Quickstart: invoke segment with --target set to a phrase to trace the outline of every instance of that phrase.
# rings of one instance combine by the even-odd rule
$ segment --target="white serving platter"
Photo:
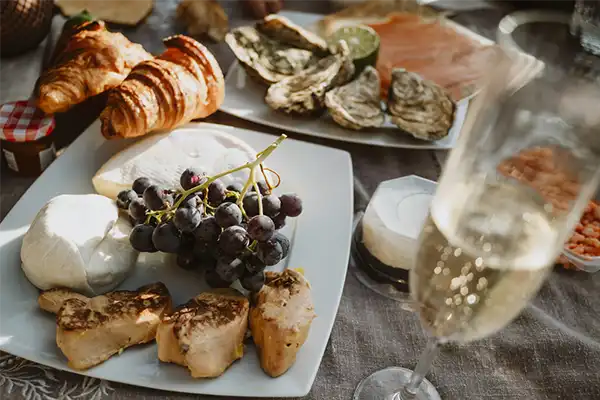
[[[388,120],[383,127],[358,131],[343,128],[335,123],[327,113],[318,118],[301,118],[288,116],[270,109],[264,102],[266,87],[250,79],[237,61],[232,64],[227,74],[225,82],[227,96],[220,110],[230,114],[257,123],[306,135],[335,140],[369,145],[400,148],[429,149],[451,149],[455,144],[463,124],[469,104],[469,98],[459,101],[457,105],[455,120],[448,136],[438,141],[428,142],[417,139],[403,132]],[[315,14],[298,12],[282,12],[280,13],[301,26],[310,27],[317,23],[323,16]],[[453,23],[451,25],[462,32],[466,32],[485,44],[493,44],[493,42]]]
[[[353,206],[352,167],[349,154],[339,150],[288,139],[267,159],[268,165],[282,176],[281,193],[295,191],[302,197],[304,206],[303,214],[284,229],[293,244],[288,258],[273,269],[302,267],[311,284],[317,317],[313,322],[308,339],[300,351],[293,367],[279,378],[270,378],[260,368],[253,344],[246,345],[244,358],[235,363],[219,378],[204,380],[192,379],[185,368],[159,362],[155,344],[135,346],[99,365],[80,374],[127,384],[172,391],[226,396],[277,397],[294,397],[306,395],[312,386],[331,332],[344,285],[349,255]],[[22,238],[36,214],[46,201],[59,194],[82,194],[94,192],[91,182],[92,176],[109,157],[133,141],[129,140],[107,141],[102,137],[98,120],[78,138],[42,175],[29,189],[0,224],[0,350],[54,368],[71,371],[55,342],[55,317],[38,309],[37,303],[38,290],[27,281],[20,267],[20,251]],[[180,304],[208,288],[198,274],[178,269],[169,257],[154,254],[150,257],[141,254],[135,273],[119,288],[132,289],[151,282],[162,281],[169,287],[175,304]],[[200,130],[219,130],[238,136],[259,151],[271,143],[276,136],[215,124],[192,124]]]

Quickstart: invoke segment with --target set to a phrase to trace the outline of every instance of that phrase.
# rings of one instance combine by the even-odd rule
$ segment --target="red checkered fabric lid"
[[[0,138],[12,142],[25,142],[37,140],[48,135],[54,130],[55,122],[53,116],[44,114],[45,113],[36,107],[34,100],[29,100],[25,101],[19,101],[6,103],[0,106]]]

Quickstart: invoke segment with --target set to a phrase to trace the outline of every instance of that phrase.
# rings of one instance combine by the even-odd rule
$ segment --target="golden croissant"
[[[132,43],[122,34],[107,31],[103,21],[95,21],[82,24],[69,39],[64,48],[57,55],[55,64],[43,73],[38,80],[36,87],[37,106],[47,114],[66,111],[73,106],[93,96],[119,85],[126,77],[134,66],[142,61],[151,59],[152,55],[145,51],[141,45]]]
[[[207,117],[219,108],[224,98],[224,81],[223,74],[216,60],[208,49],[190,37],[177,35],[162,40],[168,49],[155,59],[143,62],[137,65],[122,84],[109,93],[107,104],[100,117],[102,124],[102,134],[108,139],[119,137],[126,138],[140,136],[152,131],[175,128],[194,119]]]

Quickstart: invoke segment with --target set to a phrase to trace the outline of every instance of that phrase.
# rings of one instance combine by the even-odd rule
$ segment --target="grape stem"
[[[283,134],[266,148],[257,154],[255,160],[246,163],[240,166],[215,175],[209,178],[202,184],[187,190],[183,191],[178,201],[173,204],[173,206],[165,210],[151,211],[146,214],[150,216],[154,216],[160,220],[161,216],[170,212],[174,212],[189,195],[203,190],[207,190],[210,184],[220,178],[239,171],[246,169],[250,170],[249,178],[238,198],[237,203],[246,219],[247,215],[243,207],[243,199],[252,184],[258,195],[259,214],[262,214],[262,198],[256,182],[255,175],[256,170],[287,137],[287,135]],[[205,203],[207,200],[207,192],[205,198]]]
[[[265,180],[268,187],[269,191],[271,191],[279,186],[281,182],[281,178],[279,174],[275,171],[269,168],[265,168],[262,163],[260,166],[261,172]],[[277,178],[278,180],[277,184],[274,186],[272,186],[266,173],[266,171],[273,173]]]
[[[248,251],[253,252],[256,248],[258,244],[258,242],[257,240],[253,240],[252,242],[247,248]]]
[[[250,178],[252,179],[253,186],[257,194],[258,207],[258,211],[259,215],[263,215],[262,195],[254,177]],[[252,171],[251,174],[254,175],[254,170],[250,170]]]

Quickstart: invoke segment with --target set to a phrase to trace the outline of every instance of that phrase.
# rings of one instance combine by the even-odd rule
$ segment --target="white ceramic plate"
[[[158,362],[155,343],[131,348],[83,374],[88,376],[140,386],[173,391],[231,396],[274,397],[293,397],[306,395],[312,386],[335,319],[345,279],[349,255],[353,204],[351,159],[347,152],[288,139],[268,158],[268,164],[282,176],[281,192],[295,191],[303,198],[304,212],[285,232],[293,243],[289,257],[274,269],[302,267],[312,286],[312,293],[318,317],[314,320],[308,339],[299,352],[297,362],[287,373],[275,379],[269,377],[260,369],[254,345],[247,345],[244,358],[236,363],[219,378],[208,380],[193,380],[184,367]],[[38,290],[28,282],[20,268],[20,249],[23,235],[38,211],[46,201],[59,194],[74,194],[93,193],[91,177],[108,158],[131,141],[104,141],[97,121],[66,150],[30,188],[0,224],[0,349],[29,360],[63,370],[70,370],[55,343],[55,318],[37,308]],[[136,272],[120,288],[131,289],[150,282],[161,281],[167,285],[177,305],[205,290],[206,284],[194,274],[177,268],[170,258],[154,254],[150,257],[142,255]],[[220,125],[196,124],[201,129],[218,129],[238,136],[259,151],[275,140],[272,136]]]
[[[469,103],[469,99],[461,100],[458,104],[455,121],[448,136],[439,141],[429,142],[416,139],[400,130],[388,120],[383,127],[356,131],[344,128],[335,123],[327,113],[318,118],[295,118],[276,112],[267,106],[264,101],[266,87],[249,78],[238,62],[234,62],[227,74],[225,83],[227,95],[223,104],[220,109],[225,112],[250,121],[277,128],[317,137],[369,145],[402,148],[429,149],[449,149],[453,147],[457,139],[464,121]],[[324,16],[298,12],[283,12],[282,14],[301,26],[309,27]],[[494,43],[481,37],[476,36],[487,44]]]

